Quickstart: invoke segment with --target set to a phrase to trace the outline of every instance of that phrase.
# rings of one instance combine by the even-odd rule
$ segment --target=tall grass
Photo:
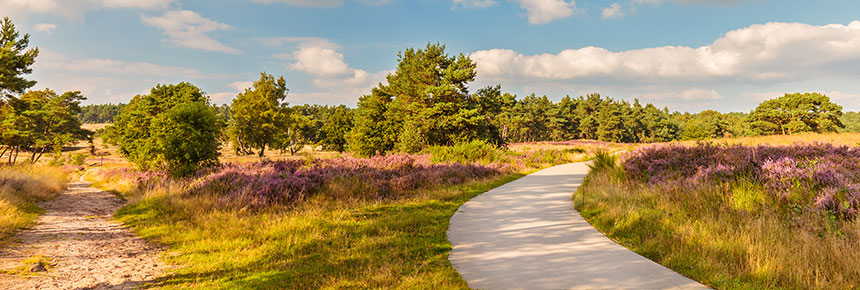
[[[577,203],[577,208],[585,218],[606,235],[640,254],[718,289],[857,289],[860,285],[860,250],[860,222],[855,213],[857,204],[855,182],[860,181],[856,173],[858,149],[821,144],[783,146],[721,146],[701,145],[690,147],[661,146],[646,148],[626,156],[622,167],[591,173],[581,189],[586,202]]]
[[[343,288],[378,289],[469,289],[447,260],[451,246],[445,235],[451,217],[459,206],[480,193],[518,178],[537,167],[521,167],[493,162],[445,162],[425,153],[417,155],[391,155],[363,159],[340,157],[335,158],[229,164],[202,171],[195,177],[184,180],[154,178],[142,183],[128,194],[130,204],[119,211],[115,217],[133,228],[140,236],[170,246],[169,262],[179,266],[174,274],[157,281],[152,286],[170,289],[177,288],[228,289],[242,288],[261,289],[339,289]],[[547,156],[522,154],[509,155],[519,160],[534,158],[517,164],[548,166],[572,161],[560,153]],[[137,175],[115,172],[116,176],[144,180]],[[489,151],[488,155],[507,154]]]
[[[6,239],[17,230],[32,225],[42,210],[33,204],[35,202],[50,199],[61,193],[65,188],[68,177],[64,171],[53,168],[27,165],[0,167],[0,240]]]

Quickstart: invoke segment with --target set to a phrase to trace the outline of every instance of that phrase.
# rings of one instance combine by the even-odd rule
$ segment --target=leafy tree
[[[830,101],[827,96],[816,93],[796,93],[763,102],[750,114],[748,121],[754,133],[759,135],[788,134],[807,132],[835,132],[844,127],[839,118],[842,114],[842,107]]]
[[[18,94],[22,94],[28,89],[34,86],[36,82],[23,78],[23,76],[32,72],[31,66],[35,63],[35,60],[39,53],[38,48],[34,48],[28,49],[29,43],[29,34],[20,35],[15,26],[8,17],[4,17],[0,30],[0,97],[11,97]]]
[[[352,128],[352,123],[353,119],[352,112],[346,107],[341,105],[333,108],[333,110],[326,120],[320,131],[320,143],[324,150],[334,150],[340,152],[344,152],[346,149],[348,133]]]
[[[288,91],[285,80],[282,76],[276,79],[271,75],[262,72],[260,79],[255,82],[252,87],[239,94],[231,103],[231,109],[232,123],[230,129],[230,133],[235,150],[239,153],[252,154],[254,149],[258,150],[258,156],[263,157],[266,148],[276,145],[276,136],[286,123],[290,117],[289,109],[284,101]]]
[[[119,103],[121,104],[110,104],[88,105],[81,107],[81,111],[78,115],[78,119],[83,123],[95,124],[102,123],[113,123],[116,116],[125,104]]]
[[[216,142],[221,131],[215,110],[211,105],[209,99],[201,89],[189,83],[183,82],[175,85],[158,85],[152,89],[148,95],[137,95],[121,111],[110,130],[110,138],[118,143],[120,152],[128,159],[142,169],[163,168],[170,170],[172,174],[179,175],[187,174],[204,165],[217,162],[219,144]]]
[[[860,112],[846,112],[840,117],[840,121],[845,125],[845,128],[841,129],[840,128],[840,132],[847,132],[856,133],[860,132]]]
[[[180,103],[154,118],[151,129],[152,138],[155,143],[157,151],[161,153],[159,157],[168,170],[177,176],[184,176],[193,173],[201,166],[211,165],[216,163],[219,155],[220,145],[218,138],[222,129],[219,125],[218,117],[213,107],[203,102],[191,102],[187,103]]]
[[[37,162],[45,152],[53,151],[60,151],[65,146],[77,141],[90,139],[92,132],[82,129],[77,117],[80,112],[80,102],[86,99],[78,92],[69,92],[59,95],[51,90],[47,89],[40,91],[29,91],[18,99],[12,98],[3,104],[0,141],[3,146],[3,152],[9,152],[9,162],[13,163],[17,161],[18,152],[23,150],[31,153],[28,161]],[[14,152],[15,160],[11,159]]]

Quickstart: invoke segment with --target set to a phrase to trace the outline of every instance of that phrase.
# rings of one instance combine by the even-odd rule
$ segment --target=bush
[[[475,162],[483,164],[487,164],[500,161],[505,154],[504,149],[499,149],[492,145],[480,140],[477,140],[466,143],[462,143],[451,146],[432,146],[424,151],[430,154],[433,162],[440,163],[444,162],[471,163]]]
[[[188,175],[204,165],[217,162],[219,145],[217,141],[221,133],[221,127],[213,107],[202,90],[188,83],[182,83],[175,85],[159,85],[152,89],[150,95],[136,95],[116,118],[115,126],[108,127],[109,140],[118,142],[121,154],[141,169],[167,169],[174,175]]]

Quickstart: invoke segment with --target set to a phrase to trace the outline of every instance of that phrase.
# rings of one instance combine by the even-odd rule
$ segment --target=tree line
[[[215,106],[203,90],[187,82],[156,85],[149,93],[135,96],[128,104],[79,106],[84,99],[80,92],[29,91],[36,82],[25,79],[38,54],[38,48],[29,48],[29,35],[20,35],[8,18],[3,20],[0,47],[0,150],[10,162],[16,162],[19,152],[29,152],[28,160],[35,162],[46,152],[56,151],[73,142],[92,138],[92,133],[81,128],[81,122],[111,122],[104,135],[105,140],[117,144],[125,157],[143,169],[160,168],[181,176],[192,173],[199,167],[217,163],[221,144],[229,144],[236,153],[263,156],[267,149],[295,153],[309,144],[333,151],[350,151],[363,156],[400,152],[419,152],[431,146],[446,146],[477,141],[501,147],[514,142],[585,139],[619,142],[655,142],[723,137],[854,130],[860,126],[860,114],[842,114],[842,107],[818,93],[792,94],[763,102],[749,114],[706,111],[696,114],[673,112],[653,105],[614,99],[594,94],[576,97],[566,96],[557,102],[533,94],[521,98],[503,91],[500,86],[489,86],[470,93],[469,84],[476,78],[476,64],[464,54],[448,55],[443,44],[429,43],[422,49],[409,48],[398,54],[396,70],[368,94],[360,97],[355,110],[345,106],[289,105],[286,80],[263,72],[252,86],[236,96],[229,105]]]

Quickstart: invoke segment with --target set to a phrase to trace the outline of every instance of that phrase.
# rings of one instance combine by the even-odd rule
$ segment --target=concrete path
[[[540,171],[477,196],[459,208],[451,220],[447,236],[453,247],[448,259],[472,288],[485,289],[708,289],[703,285],[684,277],[613,242],[591,226],[573,208],[572,196],[589,170],[584,163],[574,163],[554,167]]]

